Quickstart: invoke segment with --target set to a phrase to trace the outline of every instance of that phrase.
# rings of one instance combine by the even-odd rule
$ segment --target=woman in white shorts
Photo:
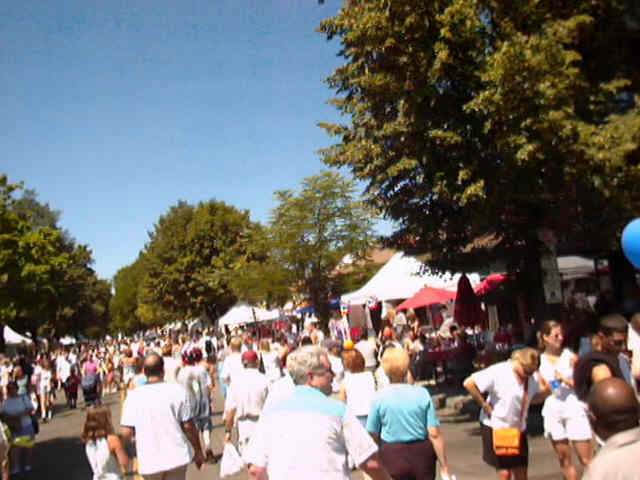
[[[40,404],[41,416],[43,423],[52,418],[52,404],[53,404],[51,396],[52,389],[51,389],[53,374],[50,362],[47,358],[42,358],[38,369],[37,392]]]
[[[545,401],[542,411],[544,423],[545,436],[550,439],[559,461],[565,479],[570,480],[578,479],[579,475],[573,463],[571,444],[575,450],[581,463],[586,466],[592,457],[592,432],[584,404],[579,401],[574,390],[573,375],[574,367],[578,357],[568,349],[562,347],[564,339],[561,325],[555,321],[551,320],[543,323],[538,334],[539,346],[545,350],[541,355],[539,373],[552,386],[552,394]]]

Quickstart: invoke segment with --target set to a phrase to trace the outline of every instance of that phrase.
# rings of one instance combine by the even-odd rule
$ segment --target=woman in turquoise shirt
[[[440,471],[443,478],[449,478],[449,470],[446,453],[446,445],[440,429],[436,411],[428,391],[424,388],[406,384],[409,361],[408,353],[402,348],[391,348],[386,350],[382,358],[382,367],[392,383],[379,392],[372,406],[367,423],[367,430],[380,445],[380,453],[383,464],[393,478],[424,480],[434,480],[436,472],[436,458],[440,463]]]

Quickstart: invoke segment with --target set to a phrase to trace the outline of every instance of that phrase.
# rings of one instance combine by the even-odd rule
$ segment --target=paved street
[[[66,411],[58,404],[58,412],[51,423],[41,425],[41,432],[38,437],[34,458],[34,471],[29,475],[22,478],[35,479],[86,480],[91,478],[91,470],[85,457],[83,445],[79,438],[84,422],[84,412],[80,409],[73,411]],[[495,472],[483,463],[481,457],[481,444],[477,422],[465,422],[454,424],[443,424],[443,431],[448,445],[450,461],[453,471],[459,480],[476,480],[495,479]],[[561,479],[556,459],[547,440],[537,435],[530,439],[531,457],[530,480]],[[219,464],[205,466],[200,472],[191,465],[188,474],[188,480],[214,480],[219,478]],[[221,452],[223,432],[220,413],[214,416],[215,429],[214,452]],[[114,420],[119,418],[119,404],[117,395],[109,395],[104,402],[112,408]],[[246,479],[246,472],[231,478],[234,480]],[[360,475],[356,473],[352,478],[359,479]],[[221,405],[221,399],[216,405]]]

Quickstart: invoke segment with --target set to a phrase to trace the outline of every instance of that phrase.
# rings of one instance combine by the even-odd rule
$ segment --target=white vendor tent
[[[356,305],[367,303],[371,298],[379,301],[398,300],[412,297],[423,287],[427,286],[455,291],[461,274],[453,274],[449,273],[439,274],[429,271],[422,262],[411,256],[398,252],[361,288],[353,292],[342,295],[340,303]],[[480,283],[479,275],[475,273],[467,274],[472,286]]]
[[[68,335],[59,339],[59,343],[64,346],[67,346],[76,344],[77,340],[73,337]]]
[[[257,321],[268,321],[275,320],[281,318],[285,318],[284,315],[280,309],[267,310],[260,308],[255,310]]]
[[[595,268],[594,261],[589,258],[578,256],[558,256],[557,258],[559,271],[563,280],[569,280],[579,278],[589,277],[591,275],[595,274]]]
[[[8,326],[4,326],[3,335],[4,335],[5,343],[9,345],[29,344],[33,342],[31,339],[16,332]]]
[[[279,310],[271,310],[271,311],[258,307],[251,306],[245,302],[238,302],[218,320],[218,326],[226,325],[231,326],[242,324],[273,320],[280,318],[281,315]]]

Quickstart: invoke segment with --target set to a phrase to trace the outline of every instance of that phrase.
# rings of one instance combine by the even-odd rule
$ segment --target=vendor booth
[[[250,305],[246,302],[238,302],[228,311],[224,315],[218,319],[218,327],[229,326],[227,327],[232,327],[244,324],[248,324],[271,321],[280,319],[282,317],[282,313],[280,309],[268,310]]]
[[[33,343],[33,340],[27,337],[20,334],[12,329],[8,326],[4,326],[3,333],[6,345],[28,345]]]

